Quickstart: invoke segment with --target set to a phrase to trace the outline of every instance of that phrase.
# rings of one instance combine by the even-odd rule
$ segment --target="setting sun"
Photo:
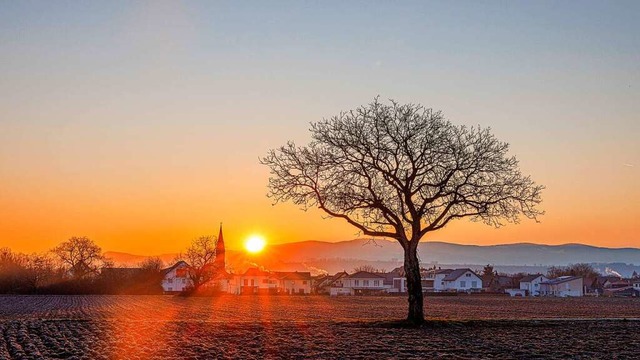
[[[258,253],[258,252],[262,251],[266,244],[265,240],[262,236],[258,235],[253,235],[246,240],[245,245],[246,250],[251,253]]]

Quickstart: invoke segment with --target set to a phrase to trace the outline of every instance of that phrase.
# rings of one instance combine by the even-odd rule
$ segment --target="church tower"
[[[226,267],[225,254],[225,248],[224,241],[223,237],[222,224],[220,224],[219,235],[216,244],[216,254],[215,256],[214,267],[219,270],[225,271]]]

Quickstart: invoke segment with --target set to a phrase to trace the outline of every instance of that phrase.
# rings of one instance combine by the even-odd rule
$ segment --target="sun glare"
[[[266,243],[265,239],[261,236],[257,235],[253,235],[246,240],[245,245],[246,250],[251,253],[257,253],[263,250],[266,244]]]

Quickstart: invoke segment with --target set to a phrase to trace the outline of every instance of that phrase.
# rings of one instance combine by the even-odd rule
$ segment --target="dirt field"
[[[405,317],[406,299],[393,297],[251,297],[187,298],[164,296],[0,296],[0,358],[112,359],[148,359],[175,358],[198,359],[225,358],[432,358],[440,355],[449,358],[638,358],[640,354],[637,345],[640,341],[640,299],[581,298],[577,299],[526,299],[499,297],[426,297],[426,311],[431,321],[422,329],[398,327],[392,322]]]

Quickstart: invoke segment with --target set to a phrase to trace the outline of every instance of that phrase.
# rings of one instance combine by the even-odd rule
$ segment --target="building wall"
[[[384,278],[355,278],[357,279],[350,278],[346,278],[342,280],[343,283],[343,287],[355,288],[366,289],[385,289],[384,282]]]
[[[443,273],[441,274],[436,274],[434,277],[434,285],[433,287],[434,291],[445,291],[447,288],[446,283],[444,283],[444,278],[445,278],[447,274]]]
[[[545,284],[543,283],[540,285],[541,289],[541,295],[553,296],[562,297],[579,297],[584,295],[583,288],[583,278],[579,278],[563,282],[556,284]]]
[[[541,276],[529,282],[521,282],[520,285],[520,289],[523,289],[528,291],[530,296],[539,296],[540,294],[540,283],[544,281],[548,281],[547,277]]]
[[[164,292],[180,292],[193,285],[192,284],[191,279],[186,275],[182,276],[188,269],[188,265],[183,265],[171,270],[171,271],[166,274],[162,281],[162,287]]]
[[[280,281],[280,292],[291,294],[311,294],[311,280],[307,279],[307,280],[300,279],[292,280],[286,279]]]
[[[454,281],[444,281],[444,289],[447,290],[466,291],[473,290],[477,290],[482,288],[482,280],[472,272],[468,271]]]

